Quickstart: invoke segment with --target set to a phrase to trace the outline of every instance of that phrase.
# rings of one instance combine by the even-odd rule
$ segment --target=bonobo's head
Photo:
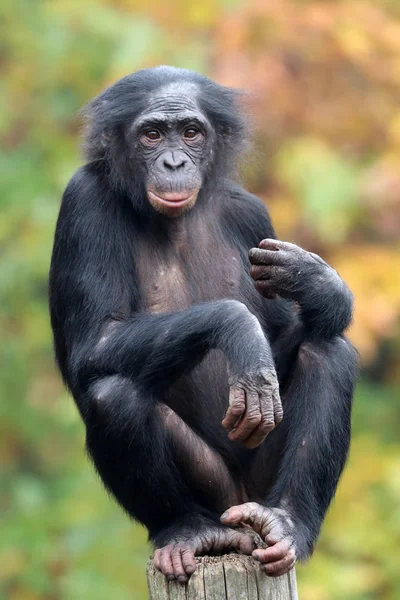
[[[169,83],[149,94],[147,108],[129,124],[125,134],[129,147],[134,148],[134,159],[142,168],[148,200],[156,211],[171,216],[178,215],[194,206],[203,181],[205,172],[213,153],[213,132],[210,123],[198,105],[196,85],[186,82]]]
[[[230,174],[238,152],[242,149],[245,138],[245,123],[236,105],[237,92],[221,86],[194,72],[170,67],[159,67],[140,71],[122,79],[102,93],[89,104],[85,112],[88,123],[88,129],[85,146],[88,159],[100,161],[113,185],[123,189],[127,192],[138,209],[144,210],[143,200],[147,201],[157,212],[170,217],[180,216],[194,206],[201,191],[208,185],[216,192]]]

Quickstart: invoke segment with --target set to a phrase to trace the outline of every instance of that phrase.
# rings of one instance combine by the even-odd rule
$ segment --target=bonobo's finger
[[[182,548],[178,546],[174,546],[171,553],[171,558],[174,571],[174,575],[177,580],[181,583],[187,583],[188,579],[186,572],[183,565],[182,556]]]
[[[223,421],[222,422],[222,426],[230,432],[240,420],[246,408],[246,399],[245,392],[242,388],[231,386],[229,393],[229,406],[227,412]]]
[[[264,297],[268,299],[272,299],[276,298],[277,294],[276,287],[270,280],[260,280],[255,282],[255,287],[260,294]]]
[[[278,390],[274,390],[273,394],[273,398],[274,414],[275,425],[278,425],[283,419],[283,408],[279,392]]]
[[[238,550],[242,554],[251,555],[255,547],[255,543],[254,539],[251,535],[247,535],[243,533],[237,533],[232,537],[231,548]]]
[[[256,265],[252,264],[250,268],[250,274],[253,280],[256,281],[265,280],[269,280],[271,277],[271,272],[268,266],[262,265]]]
[[[240,541],[237,549],[238,549],[241,554],[249,555],[249,557],[252,553],[256,544],[255,540],[250,536],[245,535],[241,535],[240,537]]]
[[[285,557],[278,561],[274,562],[270,562],[263,565],[263,568],[268,575],[276,577],[284,574],[288,572],[294,566],[295,562],[295,557],[294,550],[289,550]]]
[[[237,505],[232,507],[231,507],[222,514],[220,518],[221,522],[234,526],[239,524],[242,519],[242,505]]]
[[[283,418],[283,411],[279,394],[279,385],[277,379],[270,381],[269,385],[262,389],[259,397],[261,413],[261,420],[259,425],[244,443],[247,448],[254,448],[260,445],[268,435]]]
[[[243,443],[246,448],[253,449],[259,446],[263,442],[270,432],[274,429],[275,425],[274,416],[274,410],[271,401],[271,406],[267,414],[261,413],[261,420],[259,425],[250,435]]]
[[[271,388],[267,387],[261,391],[260,396],[261,420],[260,424],[250,437],[246,442],[246,448],[255,448],[261,444],[267,436],[275,427],[279,421],[276,421],[274,400],[275,388],[274,386],[278,387],[278,382],[270,382],[273,387],[271,394]],[[278,414],[284,414],[283,411],[279,413],[279,407],[277,407]]]
[[[193,551],[192,550],[188,548],[184,548],[181,553],[183,566],[185,570],[186,574],[190,576],[196,569],[196,565]]]
[[[154,553],[154,565],[156,568],[156,569],[160,570],[160,550],[158,549],[156,549]]]
[[[220,518],[221,522],[228,525],[235,526],[242,522],[245,523],[250,524],[253,530],[259,533],[261,530],[263,523],[266,519],[271,514],[271,510],[262,506],[255,502],[250,502],[230,507]]]
[[[260,264],[252,264],[250,268],[250,275],[254,281],[274,281],[282,279],[287,276],[284,268],[280,266]]]
[[[264,295],[265,293],[269,294],[274,293],[283,296],[288,296],[293,285],[287,270],[283,267],[269,266],[260,267],[266,271],[263,278],[254,280],[256,289]]]
[[[258,248],[251,248],[248,255],[250,261],[252,265],[280,266],[283,266],[289,259],[288,253],[282,250],[278,252],[278,251],[264,249]]]
[[[267,265],[252,265],[250,269],[250,274],[254,281],[268,281],[276,286],[283,283],[288,279],[288,275],[287,271],[283,266]]]
[[[229,434],[229,439],[233,441],[238,441],[243,442],[248,439],[250,435],[259,425],[261,421],[261,413],[258,393],[255,391],[250,391],[246,390],[246,411],[239,423]]]
[[[259,549],[255,550],[252,554],[253,558],[261,563],[266,563],[279,561],[283,559],[288,553],[291,548],[292,542],[291,538],[285,538],[277,543],[265,549]],[[294,559],[294,549],[292,554]]]
[[[279,571],[273,572],[275,573],[270,573],[266,572],[266,574],[270,577],[274,577],[274,578],[282,576],[288,573],[294,568],[296,561],[292,561],[292,563],[287,566]],[[266,567],[263,566],[260,568],[266,571]]]
[[[258,248],[273,251],[285,251],[290,252],[304,250],[297,245],[289,242],[278,240],[266,238],[259,243]]]
[[[173,547],[172,545],[168,545],[160,549],[160,553],[159,557],[160,563],[160,569],[163,574],[170,580],[174,579],[174,570],[171,559],[171,552]]]

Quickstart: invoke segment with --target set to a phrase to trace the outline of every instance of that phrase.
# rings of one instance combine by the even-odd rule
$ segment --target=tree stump
[[[148,561],[147,568],[147,579],[149,594],[149,600],[298,600],[295,571],[294,569],[286,575],[276,578],[269,577],[260,569],[260,565],[250,557],[237,554],[231,554],[220,556],[206,556],[196,558],[197,567],[196,571],[190,578],[188,584],[182,585],[175,581],[168,581],[161,572],[155,569],[152,559]]]

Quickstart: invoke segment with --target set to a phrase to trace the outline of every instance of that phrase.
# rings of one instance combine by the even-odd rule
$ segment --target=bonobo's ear
[[[233,128],[228,125],[224,124],[219,124],[221,125],[217,125],[216,130],[217,135],[221,136],[226,142],[228,137],[229,138],[230,138],[232,134],[232,129]]]
[[[106,129],[102,132],[101,137],[101,144],[104,148],[108,146],[111,140],[111,132],[107,129]]]

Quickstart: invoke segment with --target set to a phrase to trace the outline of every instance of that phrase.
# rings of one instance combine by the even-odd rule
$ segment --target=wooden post
[[[186,586],[174,581],[168,581],[161,572],[155,569],[153,561],[149,560],[147,567],[147,578],[149,594],[149,600],[298,600],[295,572],[294,568],[289,574],[276,578],[269,577],[260,569],[260,565],[250,557],[237,554],[231,554],[220,556],[207,556],[196,558],[197,566],[196,572],[192,576]]]

